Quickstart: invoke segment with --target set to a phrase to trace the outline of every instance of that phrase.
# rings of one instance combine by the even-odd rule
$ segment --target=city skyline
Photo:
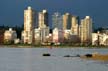
[[[21,25],[23,25],[24,21],[23,20],[23,10],[26,9],[27,6],[31,6],[34,9],[39,12],[44,9],[46,9],[48,11],[49,15],[50,18],[51,16],[54,12],[59,12],[63,14],[67,12],[71,13],[70,14],[79,16],[80,18],[81,19],[85,17],[87,15],[91,16],[93,19],[93,23],[95,23],[95,25],[93,26],[98,27],[106,27],[108,26],[107,23],[108,22],[107,17],[108,17],[107,12],[108,12],[105,8],[107,7],[107,1],[98,1],[97,3],[97,0],[93,1],[93,0],[88,1],[90,0],[76,1],[78,0],[66,1],[67,0],[59,1],[55,0],[51,1],[47,0],[45,1],[39,0],[35,1],[37,0],[29,0],[17,1],[19,0],[8,1],[2,0],[0,3],[1,3],[0,6],[1,10],[2,8],[0,15],[1,15],[0,18],[0,25],[4,25],[13,26],[18,25],[19,27],[19,23]],[[52,23],[51,18],[50,20],[49,18],[49,23],[53,24]]]
[[[84,17],[86,18],[81,20],[81,24],[78,23],[79,20],[77,16],[68,15],[70,14],[68,13],[67,13],[63,15],[61,15],[61,14],[57,12],[52,15],[52,23],[53,21],[52,26],[53,26],[52,29],[52,33],[49,32],[50,26],[48,26],[48,15],[47,10],[43,10],[43,11],[38,13],[38,18],[37,16],[38,20],[37,19],[38,23],[39,24],[35,25],[36,23],[36,12],[32,7],[28,6],[26,10],[24,10],[24,30],[22,32],[22,43],[27,44],[34,44],[38,42],[42,44],[44,44],[48,43],[50,38],[52,39],[50,43],[54,43],[55,45],[58,44],[56,45],[63,43],[68,40],[71,39],[70,41],[71,43],[73,39],[75,43],[76,42],[80,42],[79,38],[80,40],[81,38],[81,44],[88,43],[88,40],[90,44],[91,43],[92,37],[92,19],[90,16],[86,16]],[[34,26],[39,26],[37,27]]]
[[[71,45],[69,44],[74,45],[72,44],[77,45],[107,45],[108,41],[108,30],[104,30],[96,32],[93,32],[93,21],[91,17],[89,16],[84,16],[86,17],[80,20],[81,21],[79,24],[79,17],[74,15],[72,15],[68,13],[66,13],[62,15],[58,12],[55,12],[52,16],[52,20],[53,24],[52,22],[53,27],[51,31],[50,30],[50,26],[48,26],[48,13],[46,9],[45,11],[45,9],[40,12],[35,12],[37,11],[32,8],[33,7],[28,6],[24,11],[24,26],[23,26],[24,28],[21,32],[20,30],[21,36],[20,34],[21,38],[17,38],[17,33],[18,29],[17,32],[15,29],[9,28],[9,30],[5,30],[5,31],[3,30],[1,31],[4,31],[4,35],[3,34],[0,36],[4,36],[4,42],[4,43],[9,44],[13,43],[14,41],[14,44],[21,43],[21,44],[25,44],[42,45],[50,45],[54,44],[55,45],[66,44]],[[36,25],[36,21],[38,22]]]

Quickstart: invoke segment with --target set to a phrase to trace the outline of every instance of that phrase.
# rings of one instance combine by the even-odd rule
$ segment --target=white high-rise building
[[[71,14],[67,13],[66,12],[63,16],[63,30],[68,30],[66,29],[70,30],[71,28],[71,18],[72,18]]]
[[[78,17],[76,16],[72,16],[72,20],[71,24],[72,22],[71,28],[72,34],[78,35],[79,34],[78,29]]]
[[[81,42],[84,43],[91,43],[92,39],[92,18],[91,20],[90,16],[86,16],[85,18],[81,20],[80,29],[80,34]]]
[[[48,27],[48,15],[47,10],[43,10],[42,12],[39,12],[38,16],[38,20],[39,26],[37,27],[42,28]]]
[[[59,12],[55,12],[52,16],[52,27],[53,29],[57,28],[61,30],[62,28],[63,30],[63,20],[62,16]]]
[[[22,33],[22,38],[23,42],[28,44],[32,44],[34,40],[33,41],[34,37],[34,30],[36,22],[36,19],[35,12],[30,6],[26,9],[28,10],[24,10],[24,31]]]

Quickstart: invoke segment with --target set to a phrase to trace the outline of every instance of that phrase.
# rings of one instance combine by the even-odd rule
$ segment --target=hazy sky
[[[80,18],[84,18],[87,14],[88,15],[92,17],[96,27],[101,27],[99,26],[107,27],[108,25],[108,0],[0,0],[0,25],[4,25],[3,24],[11,26],[20,25],[24,24],[23,23],[23,19],[24,9],[28,8],[27,7],[27,6],[31,6],[33,8],[38,12],[42,10],[43,9],[47,9],[51,17],[51,13],[52,14],[55,12],[61,12],[62,14],[66,12],[68,12],[74,15],[76,15],[80,17]],[[51,18],[50,19],[51,21]]]

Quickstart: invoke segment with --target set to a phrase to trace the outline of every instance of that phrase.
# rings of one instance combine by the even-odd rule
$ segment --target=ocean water
[[[0,48],[0,71],[108,71],[108,62],[96,61],[92,60],[82,59],[78,57],[73,57],[67,58],[62,56],[69,55],[74,56],[78,54],[81,55],[85,55],[83,54],[89,53],[98,52],[102,54],[108,54],[108,49],[105,48],[101,49],[93,49],[77,48],[51,48],[53,49],[47,48]],[[45,57],[41,55],[45,53],[49,53],[52,55],[49,57]]]

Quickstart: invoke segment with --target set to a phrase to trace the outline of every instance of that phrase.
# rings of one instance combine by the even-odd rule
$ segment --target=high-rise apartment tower
[[[28,10],[24,10],[24,31],[22,32],[23,40],[24,43],[31,44],[33,43],[34,34],[34,30],[36,22],[36,17],[35,12],[30,6],[26,9]]]

